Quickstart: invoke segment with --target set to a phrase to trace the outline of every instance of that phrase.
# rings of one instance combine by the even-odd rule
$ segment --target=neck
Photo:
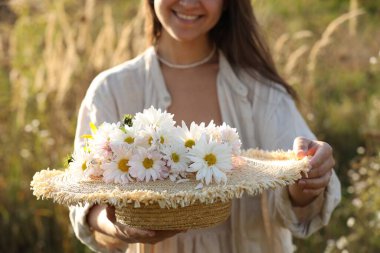
[[[157,44],[156,50],[158,54],[162,58],[171,63],[176,64],[182,64],[184,65],[193,63],[203,59],[213,50],[213,46],[207,38],[201,38],[195,41],[183,42],[177,41],[171,38],[168,34],[163,33]]]

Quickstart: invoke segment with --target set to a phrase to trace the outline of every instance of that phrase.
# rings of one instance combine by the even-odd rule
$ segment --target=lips
[[[174,11],[173,10],[174,15],[178,18],[184,21],[193,21],[197,20],[203,16],[199,15],[194,15],[181,13]]]

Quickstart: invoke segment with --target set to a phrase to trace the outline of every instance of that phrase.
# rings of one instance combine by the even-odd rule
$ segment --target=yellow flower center
[[[165,139],[164,138],[162,135],[160,138],[160,143],[163,144],[164,144]]]
[[[135,143],[134,142],[134,138],[130,136],[127,137],[127,139],[126,137],[124,141],[129,144]]]
[[[152,159],[146,158],[145,158],[143,162],[143,167],[144,165],[145,169],[149,169],[153,167],[153,165],[154,161]]]
[[[151,146],[153,141],[153,137],[150,137],[148,140],[148,144]]]
[[[190,148],[191,148],[195,145],[195,141],[191,139],[187,139],[189,140],[186,140],[185,145],[185,147]]]
[[[124,172],[128,172],[130,167],[128,164],[129,160],[127,159],[122,159],[118,162],[118,166],[119,170],[123,171]]]
[[[210,154],[205,155],[204,160],[207,162],[208,166],[211,166],[216,164],[217,160],[216,156],[214,154],[210,153]]]
[[[87,166],[86,161],[85,162],[84,161],[82,165],[82,169],[84,172],[87,168]]]
[[[173,162],[178,163],[180,159],[180,156],[176,153],[172,153],[171,157]]]

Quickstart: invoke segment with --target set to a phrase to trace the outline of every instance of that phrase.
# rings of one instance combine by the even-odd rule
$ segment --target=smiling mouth
[[[199,15],[190,15],[179,13],[175,11],[172,12],[176,15],[174,16],[178,17],[180,19],[187,21],[194,21],[202,17]]]

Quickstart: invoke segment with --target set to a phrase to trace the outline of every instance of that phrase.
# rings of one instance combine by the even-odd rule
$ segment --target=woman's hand
[[[184,231],[168,231],[146,230],[134,228],[129,227],[120,223],[116,222],[115,211],[114,207],[108,206],[95,205],[91,208],[87,217],[87,221],[90,227],[94,230],[95,234],[95,239],[104,247],[111,249],[125,249],[128,243],[141,243],[154,244]]]
[[[320,194],[323,193],[330,180],[335,162],[333,155],[333,150],[331,146],[325,142],[309,140],[309,139],[302,137],[298,137],[294,140],[293,149],[299,158],[302,158],[306,156],[312,156],[310,161],[311,169],[308,173],[308,177],[303,176],[296,184],[289,186],[289,193],[292,201],[295,206],[305,206],[310,203]]]

